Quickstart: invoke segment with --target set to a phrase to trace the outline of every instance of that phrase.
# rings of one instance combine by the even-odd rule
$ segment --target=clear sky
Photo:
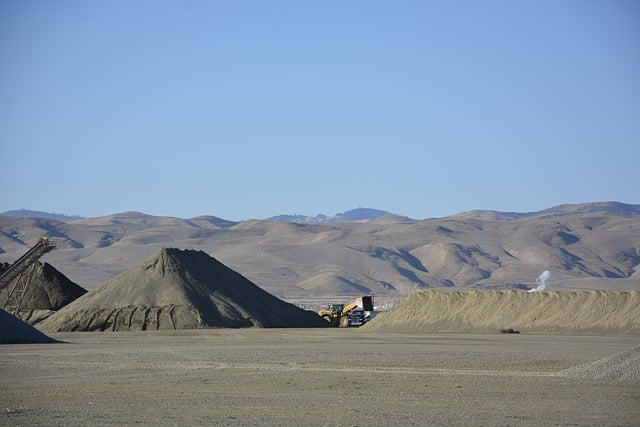
[[[2,0],[0,12],[0,211],[23,208],[86,216],[100,216],[129,210],[186,218],[207,214],[233,220],[268,217],[279,214],[333,214],[358,207],[377,208],[416,218],[440,217],[476,208],[524,212],[544,209],[558,204],[597,201],[640,203],[640,2],[636,0],[336,1],[143,1],[58,1]]]

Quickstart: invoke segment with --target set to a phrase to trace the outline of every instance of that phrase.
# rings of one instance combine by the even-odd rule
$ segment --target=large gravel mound
[[[36,329],[32,326],[25,322],[1,309],[0,310],[0,344],[12,344],[35,343],[52,343],[57,341],[49,337]]]
[[[86,293],[85,289],[70,280],[66,276],[49,264],[37,262],[29,266],[24,273],[4,287],[0,289],[0,304],[5,302],[16,285],[21,285],[26,283],[18,311],[14,315],[32,325],[37,323],[55,311],[65,306]]]
[[[101,287],[90,292],[38,324],[38,328],[44,331],[106,331],[160,329],[188,329],[206,327],[323,327],[327,324],[314,313],[300,309],[273,296],[202,251],[171,249],[163,249],[136,267],[119,275]]]
[[[581,365],[561,371],[558,375],[574,378],[587,379],[599,379],[629,381],[640,381],[640,344],[626,351],[603,358],[594,362]]]
[[[44,263],[36,262],[27,268],[25,272],[5,286],[0,289],[0,302],[4,302],[18,282],[26,282],[23,295],[20,304],[20,310],[28,311],[33,310],[57,310],[63,307],[87,292],[86,290],[70,280],[63,274],[48,263]]]
[[[430,290],[414,293],[391,311],[380,314],[364,327],[369,330],[396,332],[494,332],[511,330],[526,333],[543,333],[585,335],[604,335],[608,334],[640,336],[640,291],[621,292],[607,291],[539,292],[505,291],[482,291],[454,292]]]

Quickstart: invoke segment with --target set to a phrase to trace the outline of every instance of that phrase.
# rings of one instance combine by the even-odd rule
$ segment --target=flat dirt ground
[[[254,328],[155,332],[69,333],[49,334],[67,344],[0,345],[0,425],[273,425],[349,426],[430,425],[518,426],[523,425],[640,425],[640,382],[574,379],[555,375],[558,371],[629,349],[640,342],[640,337],[605,337],[498,334],[413,334],[368,332],[356,329],[263,329]]]

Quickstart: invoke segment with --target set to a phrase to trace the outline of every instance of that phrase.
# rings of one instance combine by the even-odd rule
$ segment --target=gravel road
[[[640,425],[640,382],[557,375],[562,371],[627,351],[640,343],[640,337],[605,337],[510,334],[424,334],[376,333],[353,329],[266,329],[253,328],[180,331],[50,334],[67,344],[0,345],[0,425],[264,425],[356,426],[419,425],[493,425],[518,426],[559,425]]]

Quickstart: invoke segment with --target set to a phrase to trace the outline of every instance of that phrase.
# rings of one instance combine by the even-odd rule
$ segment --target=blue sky
[[[5,0],[0,3],[0,181],[0,211],[23,208],[97,217],[130,210],[186,218],[206,214],[237,220],[292,213],[331,214],[358,207],[379,208],[415,218],[439,217],[473,209],[536,211],[559,204],[611,200],[640,204],[640,3],[634,0],[498,1],[57,1]]]

